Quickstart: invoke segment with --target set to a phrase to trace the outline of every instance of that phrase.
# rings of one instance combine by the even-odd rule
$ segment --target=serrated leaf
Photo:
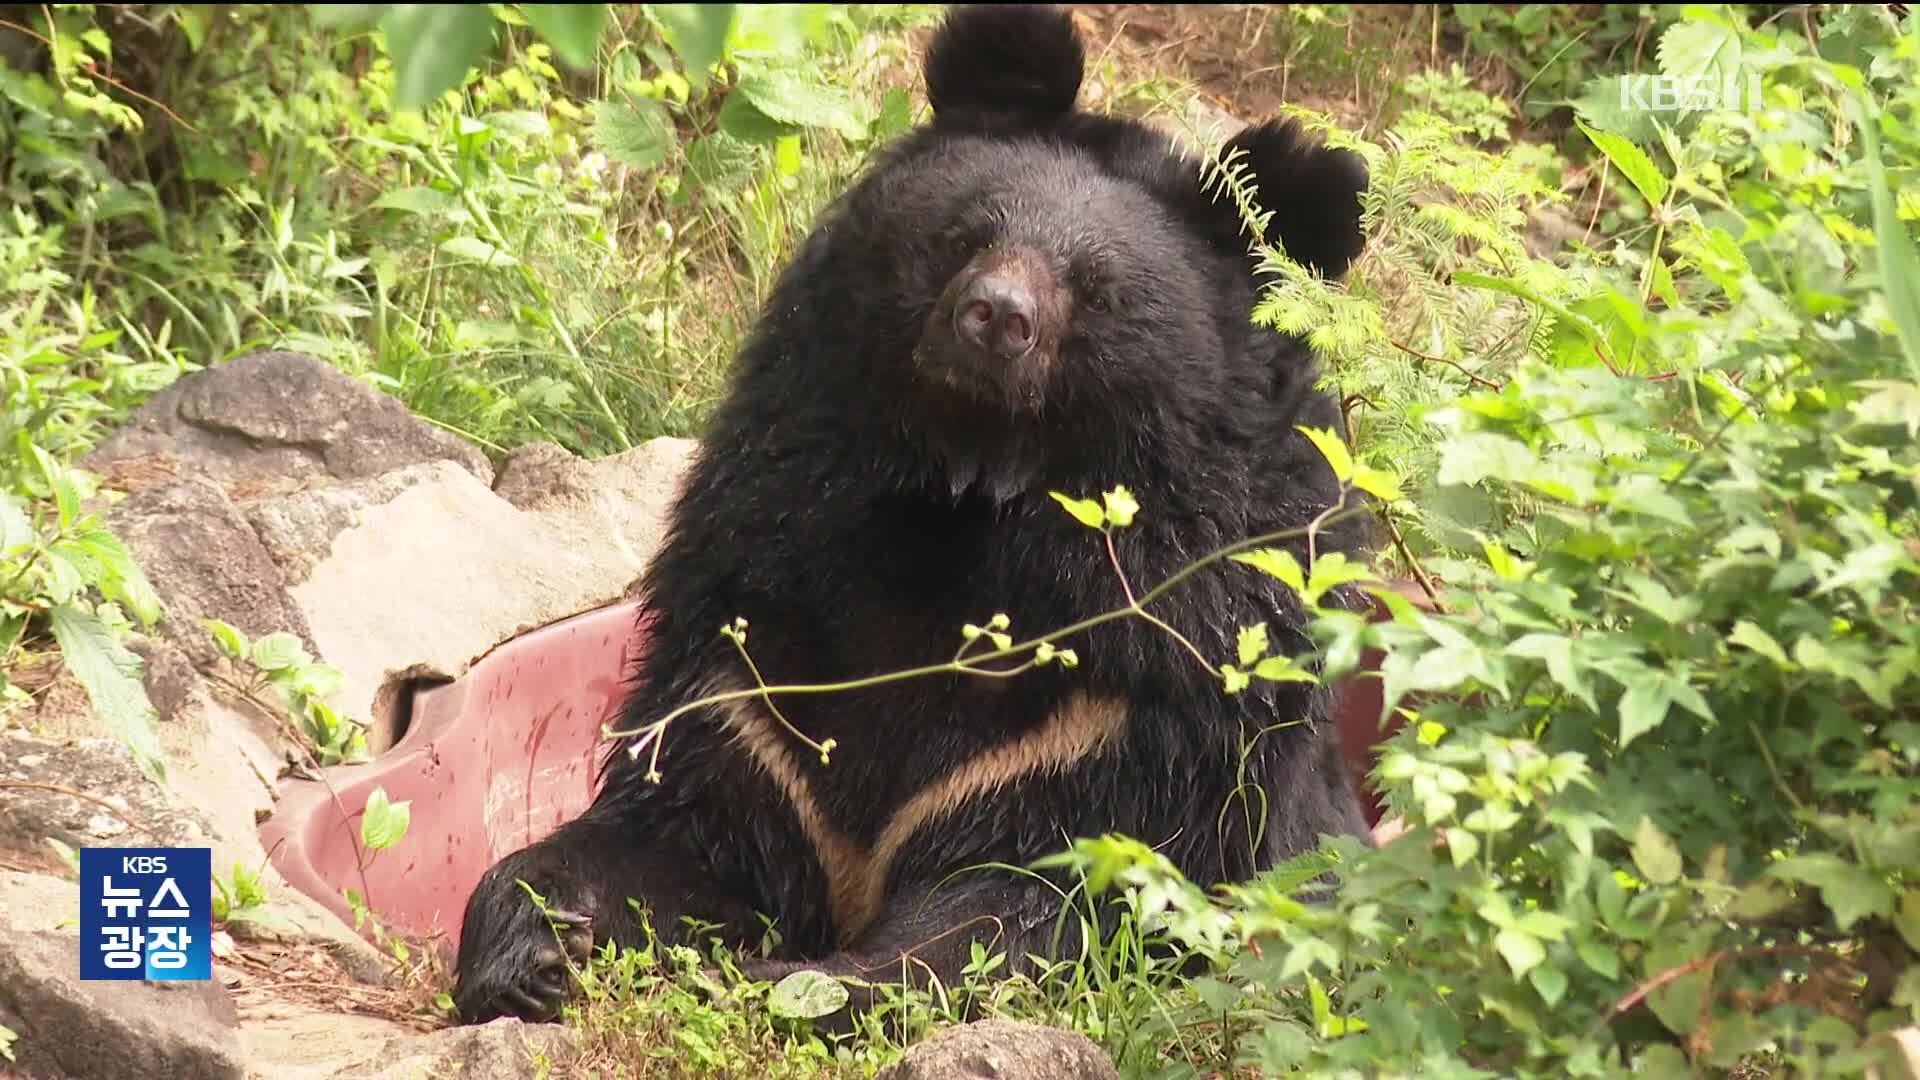
[[[666,4],[652,6],[651,11],[660,23],[666,40],[679,56],[687,74],[696,82],[704,82],[710,68],[722,58],[727,40],[734,24],[736,4]]]
[[[1354,465],[1350,452],[1344,441],[1332,429],[1319,429],[1296,425],[1297,429],[1313,443],[1327,461],[1338,481],[1343,484],[1352,478]]]
[[[143,687],[143,663],[108,626],[84,609],[64,604],[53,607],[48,620],[66,666],[85,689],[94,712],[106,729],[128,747],[142,771],[158,782],[165,782],[165,766],[155,727],[158,716]]]
[[[1308,604],[1317,604],[1324,594],[1341,585],[1363,581],[1378,581],[1377,576],[1364,564],[1349,561],[1343,552],[1334,551],[1321,555],[1313,561],[1304,595]]]
[[[668,159],[674,144],[674,131],[670,116],[660,102],[643,98],[628,100],[605,99],[594,103],[589,138],[608,158],[638,170],[651,170]]]
[[[769,1010],[776,1016],[791,1019],[815,1019],[831,1015],[844,1007],[849,999],[849,991],[843,983],[821,972],[809,970],[791,972],[775,985],[768,999]]]
[[[1447,843],[1452,863],[1455,868],[1465,867],[1478,853],[1480,844],[1477,836],[1471,831],[1457,827],[1445,828],[1443,835]]]
[[[1495,941],[1496,948],[1509,965],[1515,978],[1522,977],[1545,959],[1545,948],[1536,938],[1517,930],[1507,929],[1497,933]]]
[[[1225,692],[1229,694],[1237,694],[1245,690],[1251,684],[1251,676],[1232,665],[1224,665],[1221,671]]]
[[[862,139],[867,132],[867,122],[852,95],[845,90],[810,80],[793,71],[776,70],[743,78],[733,93],[748,102],[761,114],[777,123],[806,128],[829,128],[850,139]]]
[[[1238,663],[1244,666],[1252,663],[1265,654],[1270,646],[1267,627],[1262,623],[1241,628],[1238,635],[1237,646]]]
[[[1662,74],[1683,83],[1704,78],[1718,85],[1739,73],[1741,62],[1741,42],[1734,28],[1718,21],[1699,19],[1688,19],[1674,24],[1662,36],[1656,48],[1656,57]]]
[[[433,103],[442,94],[461,85],[470,70],[493,49],[495,16],[487,5],[409,4],[395,6],[382,22],[394,64],[393,104],[396,109],[421,109]]]
[[[1126,527],[1131,525],[1140,508],[1130,490],[1123,485],[1103,494],[1104,509],[1107,520],[1117,527]]]
[[[310,658],[301,640],[291,632],[277,632],[265,636],[253,642],[250,652],[253,665],[263,671],[272,672],[304,665],[309,662]]]
[[[1055,492],[1050,492],[1051,497],[1063,507],[1080,523],[1090,528],[1100,529],[1106,522],[1105,511],[1100,504],[1090,500],[1074,498]]]
[[[568,65],[576,69],[587,69],[593,66],[597,47],[606,20],[607,4],[558,4],[536,3],[524,5],[522,10],[535,31],[554,48],[556,54]]]
[[[1639,143],[1650,142],[1655,135],[1652,117],[1648,110],[1634,108],[1622,102],[1631,102],[1626,76],[1614,75],[1590,80],[1582,94],[1571,102],[1577,116],[1593,127]]]
[[[1669,884],[1679,879],[1682,871],[1681,855],[1671,839],[1649,818],[1643,816],[1635,833],[1632,848],[1633,862],[1643,878],[1652,884]]]
[[[1665,198],[1669,188],[1667,179],[1647,155],[1631,142],[1620,136],[1594,129],[1576,119],[1576,124],[1589,139],[1632,184],[1653,207],[1659,207]]]
[[[440,243],[439,249],[447,254],[493,266],[510,267],[518,264],[518,260],[512,255],[477,237],[461,236],[447,239]]]
[[[1233,560],[1251,566],[1289,586],[1297,592],[1304,592],[1306,587],[1303,572],[1291,553],[1281,549],[1268,548],[1232,555]]]
[[[361,825],[361,838],[363,846],[369,850],[383,850],[393,847],[406,835],[410,822],[410,801],[392,803],[383,787],[376,787],[369,795],[364,807]]]

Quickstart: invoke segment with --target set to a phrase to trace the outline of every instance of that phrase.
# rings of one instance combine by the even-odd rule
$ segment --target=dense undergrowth
[[[1422,614],[1385,589],[1392,622],[1320,612],[1322,678],[1350,668],[1364,646],[1386,648],[1386,693],[1408,723],[1384,751],[1380,782],[1409,832],[1379,852],[1346,845],[1221,894],[1195,890],[1135,838],[1087,838],[1062,857],[1087,873],[1086,903],[1124,903],[1132,914],[1119,938],[1037,980],[981,981],[900,1005],[859,1043],[827,1047],[767,987],[713,987],[687,950],[609,956],[585,974],[584,1047],[563,1069],[863,1074],[971,996],[987,1010],[1087,1031],[1131,1074],[1546,1075],[1861,1075],[1880,1033],[1920,1017],[1920,535],[1919,31],[1884,7],[1435,7],[1382,40],[1355,5],[1292,5],[1270,16],[1270,58],[1369,101],[1369,123],[1333,134],[1370,158],[1369,249],[1345,286],[1328,288],[1269,251],[1273,286],[1256,317],[1309,335],[1329,358],[1360,455],[1402,477],[1378,571],[1433,591],[1448,613]],[[859,5],[615,7],[601,28],[495,5],[497,48],[434,5],[317,17],[301,7],[51,5],[0,29],[0,194],[0,688],[16,703],[58,656],[158,772],[128,629],[162,615],[136,568],[89,510],[90,479],[67,464],[172,377],[261,346],[313,351],[495,452],[543,438],[592,456],[697,427],[757,302],[809,220],[868,152],[918,116],[908,31],[933,9]],[[1192,117],[1176,81],[1098,70],[1113,108]],[[1652,109],[1636,74],[1711,80],[1689,108]],[[1537,215],[1572,203],[1588,241],[1541,244]],[[1331,903],[1302,904],[1302,883],[1328,865],[1343,881]],[[1223,161],[1218,188],[1259,214]],[[1192,953],[1215,962],[1203,979],[1180,973]],[[1757,103],[1717,96],[1727,85],[1762,89]],[[1415,64],[1387,63],[1416,31]],[[974,977],[1006,966],[983,952]]]

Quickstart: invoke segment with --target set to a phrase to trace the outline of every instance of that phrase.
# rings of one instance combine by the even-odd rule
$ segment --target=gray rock
[[[588,494],[590,489],[583,482],[588,464],[557,444],[546,442],[528,444],[514,451],[501,466],[493,484],[494,493],[522,510],[531,510],[551,501]]]
[[[304,617],[287,593],[287,579],[249,523],[220,487],[204,479],[194,479],[144,490],[120,502],[109,515],[109,526],[122,539],[158,593],[167,611],[158,631],[200,667],[211,663],[220,655],[200,620],[209,617],[229,622],[252,639],[281,630],[299,635],[311,651],[314,645]]]
[[[415,417],[403,404],[316,358],[300,353],[261,351],[185,376],[134,412],[125,428],[82,460],[85,467],[136,481],[125,485],[137,490],[139,477],[198,475],[234,489],[237,497],[298,486],[301,481],[361,479],[425,461],[452,460],[488,484],[493,476],[490,464],[477,448]]]
[[[877,1080],[1109,1080],[1119,1080],[1116,1068],[1093,1042],[1080,1034],[1050,1027],[995,1019],[950,1028],[909,1049],[902,1060],[880,1071]]]
[[[378,1064],[346,1070],[338,1076],[368,1080],[434,1080],[441,1077],[459,1077],[463,1080],[525,1080],[542,1074],[538,1067],[571,1049],[574,1037],[570,1030],[555,1024],[526,1024],[516,1019],[504,1018],[481,1025],[449,1028],[427,1034],[392,1038],[375,1060]]]
[[[78,936],[51,932],[24,933],[0,929],[0,1022],[17,1033],[15,1070],[20,1077],[113,1080],[135,1077],[163,1080],[241,1080],[247,1075],[240,1060],[236,1010],[229,994],[218,982],[80,981]]]

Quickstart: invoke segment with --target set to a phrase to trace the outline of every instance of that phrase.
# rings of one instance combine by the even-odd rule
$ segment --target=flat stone
[[[118,485],[133,491],[171,477],[199,476],[229,488],[236,497],[287,489],[312,481],[362,479],[423,461],[453,461],[487,484],[493,479],[490,463],[477,448],[413,415],[402,403],[317,358],[299,353],[261,350],[180,378],[133,413],[125,427],[81,461],[84,467],[104,473]]]
[[[908,1049],[902,1060],[879,1071],[878,1080],[1118,1080],[1118,1072],[1100,1048],[1083,1035],[1051,1027],[996,1019],[951,1027]]]

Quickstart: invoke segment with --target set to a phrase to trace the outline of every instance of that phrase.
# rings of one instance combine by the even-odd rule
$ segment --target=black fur
[[[927,70],[936,120],[893,146],[820,220],[774,290],[704,440],[645,586],[653,637],[622,720],[636,728],[719,686],[751,685],[721,627],[745,616],[752,656],[769,684],[847,680],[951,659],[963,624],[1009,612],[1017,632],[1040,633],[1127,603],[1099,535],[1072,521],[1047,493],[1092,497],[1125,483],[1144,507],[1134,526],[1115,532],[1118,559],[1136,589],[1150,587],[1206,552],[1251,535],[1305,525],[1336,498],[1330,471],[1293,425],[1341,426],[1303,343],[1250,325],[1257,290],[1235,208],[1203,188],[1199,164],[1141,125],[1071,112],[1082,56],[1066,16],[1046,7],[957,8],[931,48]],[[1242,880],[1332,833],[1366,835],[1319,689],[1263,682],[1232,696],[1165,632],[1129,618],[1068,639],[1080,666],[1041,668],[1010,680],[945,676],[776,702],[795,727],[838,744],[829,766],[783,731],[786,759],[809,785],[821,817],[856,847],[871,844],[900,807],[963,763],[1039,728],[1078,692],[1126,703],[1125,729],[1095,753],[953,806],[915,831],[891,869],[878,917],[855,934],[835,925],[828,876],[783,790],[713,710],[684,715],[665,732],[657,784],[621,744],[610,756],[600,796],[580,818],[492,868],[467,905],[455,998],[464,1019],[552,1016],[567,993],[561,947],[514,881],[519,878],[601,938],[637,943],[629,896],[647,907],[656,932],[680,940],[683,915],[725,924],[729,941],[758,941],[764,912],[783,939],[764,976],[799,966],[896,979],[907,951],[950,983],[976,938],[1019,958],[1052,951],[1060,900],[1043,885],[978,864],[1027,865],[1078,837],[1120,832],[1151,842],[1196,881]],[[1280,244],[1326,273],[1342,273],[1359,248],[1359,159],[1311,146],[1289,125],[1264,125],[1240,136]],[[1308,651],[1297,599],[1269,578],[1230,561],[1195,576],[1152,609],[1215,661],[1232,660],[1237,628],[1264,620],[1279,652]],[[1033,295],[1036,349],[1011,363],[970,352],[952,332],[954,296],[983,273],[1010,275]],[[1344,525],[1322,536],[1319,550],[1361,547],[1362,530]],[[1235,796],[1244,778],[1264,795]]]

